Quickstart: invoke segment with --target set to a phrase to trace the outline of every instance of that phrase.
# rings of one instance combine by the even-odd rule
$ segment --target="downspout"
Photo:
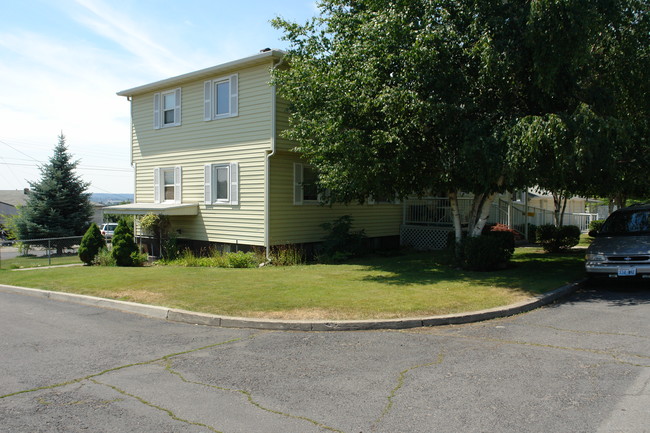
[[[127,96],[127,99],[130,103],[130,120],[131,118],[130,127],[130,164],[134,170],[133,175],[133,184],[134,190],[133,197],[133,203],[137,203],[137,165],[134,161],[133,154],[134,150],[133,149],[133,100],[132,96]],[[133,223],[133,233],[134,239],[137,239],[137,218],[134,214]],[[142,254],[142,236],[140,236],[139,239],[138,251]]]
[[[266,255],[266,259],[269,263],[271,261],[270,252],[270,213],[269,209],[270,199],[270,159],[276,152],[276,144],[277,126],[276,119],[277,115],[276,98],[276,86],[272,85],[271,102],[272,109],[271,118],[271,151],[266,154],[265,169],[265,180],[264,203],[264,242]],[[271,67],[274,71],[283,62],[283,58]]]

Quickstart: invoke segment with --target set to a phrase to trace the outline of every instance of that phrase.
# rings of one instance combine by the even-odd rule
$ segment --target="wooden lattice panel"
[[[453,228],[430,227],[422,226],[413,226],[401,225],[400,235],[401,245],[411,247],[418,250],[437,250],[444,249],[447,244],[447,240],[450,232],[453,232]]]

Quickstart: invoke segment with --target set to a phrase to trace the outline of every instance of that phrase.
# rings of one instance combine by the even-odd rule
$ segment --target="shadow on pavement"
[[[590,281],[566,301],[569,303],[588,302],[600,302],[605,301],[611,306],[628,306],[650,304],[650,281],[646,280],[603,280]]]

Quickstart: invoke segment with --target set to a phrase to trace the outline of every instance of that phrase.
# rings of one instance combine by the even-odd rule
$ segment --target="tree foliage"
[[[103,237],[99,228],[96,224],[92,223],[84,235],[78,249],[78,254],[81,260],[88,265],[91,264],[101,249],[106,247],[106,243],[104,237]]]
[[[113,247],[112,248],[111,253],[116,262],[117,266],[132,266],[140,264],[136,259],[139,252],[134,239],[133,231],[127,223],[125,219],[120,219],[114,233],[112,240]]]
[[[603,173],[617,173],[621,166],[611,166],[611,154],[644,145],[643,127],[647,128],[647,93],[640,97],[631,91],[631,82],[647,92],[647,34],[648,0],[537,0],[532,2],[520,0],[323,0],[319,16],[302,25],[279,19],[273,21],[291,44],[283,66],[273,72],[279,94],[291,103],[291,125],[285,136],[296,141],[298,149],[319,172],[319,182],[333,201],[362,202],[369,196],[399,196],[447,193],[453,203],[457,240],[461,230],[456,198],[460,191],[472,193],[475,198],[470,217],[470,235],[479,235],[495,192],[547,182],[542,186],[572,193],[584,188],[584,179],[602,179]],[[635,78],[629,81],[624,80],[626,61]],[[610,185],[594,181],[594,188],[607,189]],[[586,168],[587,174],[578,181],[577,171]]]
[[[90,184],[82,180],[75,172],[79,161],[72,161],[65,144],[65,138],[62,133],[58,138],[58,142],[53,155],[46,164],[40,167],[41,179],[35,182],[29,182],[30,190],[25,205],[20,207],[16,218],[12,223],[17,237],[21,239],[37,239],[76,236],[82,236],[88,227],[93,214],[93,210],[90,201],[90,194],[85,192]],[[58,251],[63,246],[57,246]]]

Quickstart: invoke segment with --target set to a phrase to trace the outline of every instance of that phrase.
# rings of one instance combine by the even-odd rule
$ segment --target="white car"
[[[109,240],[113,237],[114,231],[116,228],[118,224],[116,223],[103,223],[100,229],[101,234],[108,240]]]

